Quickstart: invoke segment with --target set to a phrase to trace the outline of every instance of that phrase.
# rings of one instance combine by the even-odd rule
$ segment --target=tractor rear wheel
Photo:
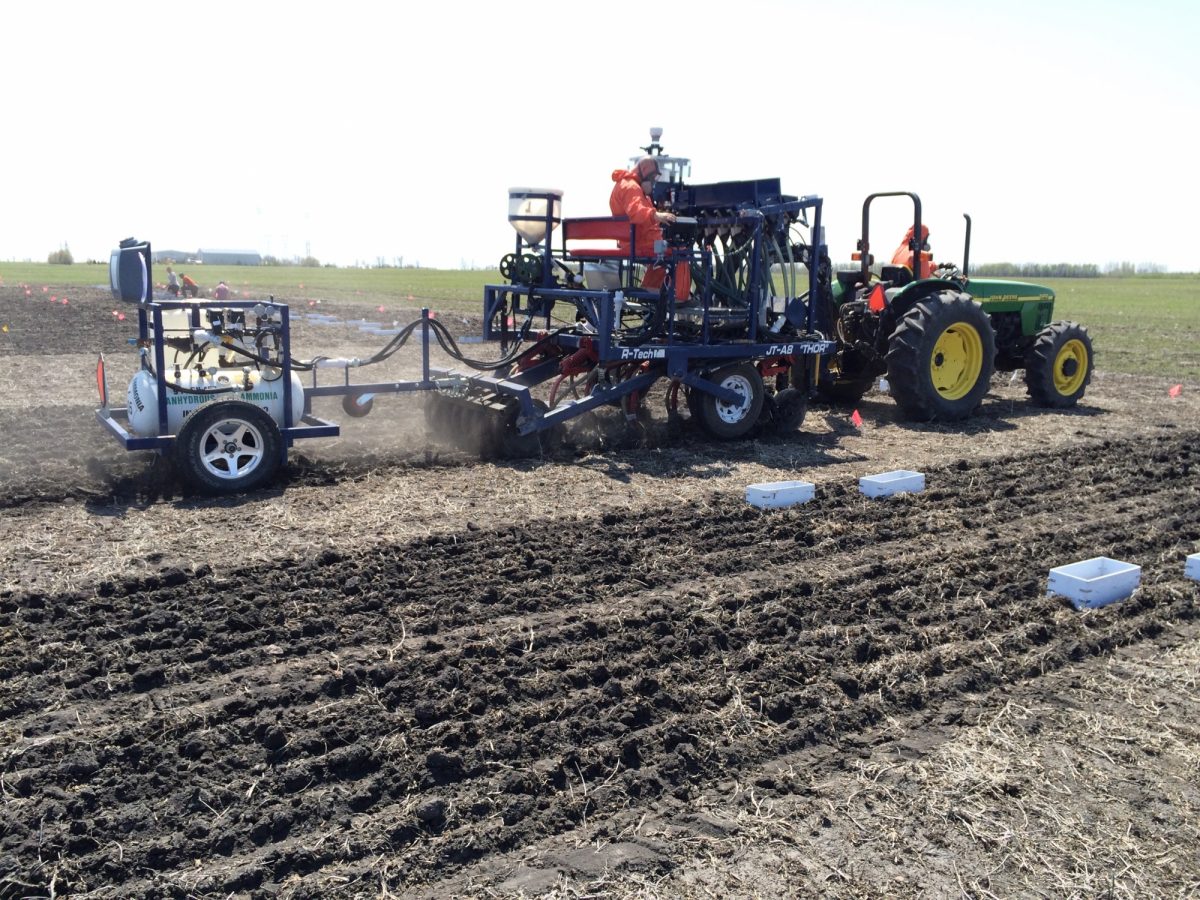
[[[910,418],[924,421],[931,420],[954,421],[967,417],[979,406],[988,389],[995,362],[995,338],[989,317],[980,304],[965,294],[947,291],[919,302],[902,319],[890,338],[887,359],[891,395]]]
[[[282,439],[278,426],[268,413],[256,406],[241,400],[214,400],[197,408],[188,416],[175,440],[173,459],[185,478],[197,488],[215,494],[249,491],[269,480],[278,468],[282,453]]]
[[[696,404],[699,414],[700,424],[709,435],[720,440],[730,440],[742,437],[752,430],[758,422],[764,403],[764,388],[762,379],[756,367],[749,363],[741,363],[720,368],[708,378],[716,384],[739,394],[739,400],[731,403],[719,399],[713,395],[700,392]]]
[[[1025,359],[1025,377],[1028,393],[1038,405],[1055,408],[1067,408],[1075,405],[1084,394],[1093,372],[1093,348],[1087,329],[1073,322],[1055,322],[1040,331]]]

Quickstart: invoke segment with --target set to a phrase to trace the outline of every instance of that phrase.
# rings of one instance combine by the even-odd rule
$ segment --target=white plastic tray
[[[807,502],[815,496],[815,484],[804,481],[794,480],[753,484],[746,487],[746,500],[753,505],[762,508],[773,508],[784,507]]]
[[[875,475],[862,477],[859,481],[861,492],[869,497],[887,496],[905,492],[921,492],[925,486],[925,479],[923,473],[906,470],[895,470]]]
[[[1141,566],[1105,557],[1097,557],[1090,559],[1054,568],[1049,571],[1048,594],[1069,597],[1077,609],[1099,607],[1129,597],[1140,583]]]

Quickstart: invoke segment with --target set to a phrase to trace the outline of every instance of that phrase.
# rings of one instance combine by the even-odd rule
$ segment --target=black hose
[[[359,368],[385,361],[406,344],[415,330],[427,324],[441,348],[453,359],[479,371],[492,371],[507,367],[523,356],[535,351],[551,341],[562,329],[551,332],[528,348],[521,349],[533,321],[528,319],[519,331],[519,341],[508,354],[496,360],[478,360],[467,357],[459,347],[445,325],[435,319],[419,319],[407,325],[382,348],[370,357],[360,361]],[[316,367],[318,362],[328,357],[318,356],[309,361],[292,361],[292,368],[307,371]],[[240,348],[231,348],[253,359],[254,355]]]

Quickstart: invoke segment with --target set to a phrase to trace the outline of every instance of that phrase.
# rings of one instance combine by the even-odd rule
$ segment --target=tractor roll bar
[[[869,250],[869,208],[873,200],[880,197],[907,196],[913,201],[914,211],[913,241],[910,247],[913,251],[915,260],[918,265],[918,271],[914,273],[914,277],[918,277],[920,256],[921,235],[921,202],[919,196],[912,192],[902,191],[873,193],[864,200],[862,215],[862,235],[858,243],[858,249],[861,255],[862,269],[861,278],[864,285],[869,284],[871,256]]]

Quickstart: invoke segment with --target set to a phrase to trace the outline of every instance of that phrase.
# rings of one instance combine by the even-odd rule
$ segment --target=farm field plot
[[[721,446],[658,416],[634,432],[604,417],[548,459],[484,464],[428,440],[415,402],[380,398],[370,418],[343,422],[342,438],[298,444],[280,482],[256,494],[215,500],[191,494],[147,454],[125,454],[93,420],[95,352],[103,350],[117,372],[133,360],[105,292],[81,289],[52,318],[0,286],[9,331],[0,336],[0,571],[0,897],[769,896],[1188,896],[1200,890],[1200,584],[1184,576],[1184,558],[1200,550],[1200,385],[1104,373],[1104,363],[1078,409],[1052,413],[1029,406],[1021,383],[998,377],[977,417],[955,427],[904,423],[886,396],[868,394],[856,429],[846,413],[813,408],[799,433]],[[1129,600],[1086,613],[1044,593],[1048,568],[1103,554],[1142,565],[1142,584]],[[787,510],[757,511],[742,499],[746,484],[792,477],[817,483],[816,500]],[[857,477],[899,467],[925,472],[924,492],[870,501],[858,492]],[[355,353],[378,337],[298,323],[298,353]]]

